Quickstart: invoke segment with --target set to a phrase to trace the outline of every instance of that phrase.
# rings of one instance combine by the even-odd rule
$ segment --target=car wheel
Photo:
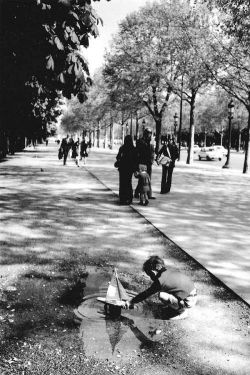
[[[199,160],[201,160],[201,156],[199,156]]]
[[[206,156],[206,160],[209,161],[211,160],[209,156]]]

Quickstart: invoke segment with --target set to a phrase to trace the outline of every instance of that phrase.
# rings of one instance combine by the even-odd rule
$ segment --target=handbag
[[[60,148],[58,152],[58,159],[61,160],[63,156],[63,150]]]
[[[115,168],[119,168],[120,167],[120,163],[117,159],[117,161],[115,161],[114,166]]]
[[[172,160],[168,156],[162,155],[161,155],[158,160],[158,162],[157,160],[159,166],[159,164],[167,167],[170,165],[170,164]]]

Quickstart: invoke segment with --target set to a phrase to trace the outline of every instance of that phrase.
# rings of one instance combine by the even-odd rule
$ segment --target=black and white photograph
[[[250,177],[249,168],[250,134],[250,0],[0,0],[0,375],[250,375]]]

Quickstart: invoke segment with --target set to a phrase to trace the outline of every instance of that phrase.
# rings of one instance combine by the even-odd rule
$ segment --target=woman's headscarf
[[[134,148],[133,140],[131,135],[126,135],[124,141],[124,148],[126,149],[130,149]]]

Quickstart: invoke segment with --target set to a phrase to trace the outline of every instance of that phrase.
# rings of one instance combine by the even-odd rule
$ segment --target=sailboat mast
[[[116,281],[118,291],[119,299],[122,300],[122,295],[120,289],[119,281],[118,277],[117,270],[115,267],[114,270]]]

